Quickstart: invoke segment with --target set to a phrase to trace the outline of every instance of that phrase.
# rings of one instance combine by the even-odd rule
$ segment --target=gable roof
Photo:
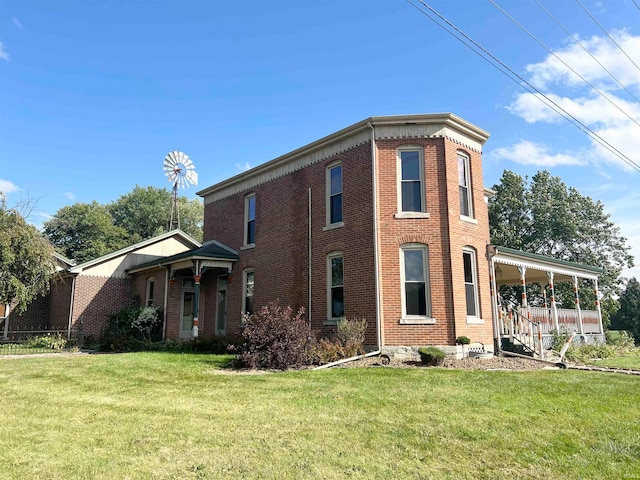
[[[71,267],[66,270],[70,273],[79,273],[87,269],[113,259],[122,256],[158,242],[162,241],[175,236],[180,238],[196,247],[201,246],[200,242],[194,239],[181,230],[175,229],[123,248],[102,256]]]
[[[239,259],[239,253],[223,244],[214,240],[211,240],[194,249],[167,257],[162,258],[137,265],[126,270],[127,273],[133,273],[145,270],[149,268],[170,265],[185,260],[218,260],[235,261]]]

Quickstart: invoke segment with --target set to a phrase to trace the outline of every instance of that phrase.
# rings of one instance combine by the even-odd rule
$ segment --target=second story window
[[[256,199],[255,195],[250,195],[245,198],[245,219],[244,246],[253,246],[255,243],[255,229],[256,207]]]
[[[331,165],[327,170],[327,224],[330,225],[341,223],[343,220],[343,204],[342,183],[343,175],[342,164]]]
[[[464,154],[459,151],[457,155],[458,169],[458,179],[460,203],[460,214],[463,216],[473,218],[473,214],[470,177],[469,158]]]
[[[422,148],[402,148],[398,150],[399,198],[400,212],[425,212],[424,165],[422,155]]]

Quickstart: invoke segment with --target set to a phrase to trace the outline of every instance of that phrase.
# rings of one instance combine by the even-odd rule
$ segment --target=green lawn
[[[610,367],[616,367],[623,368],[640,370],[640,358],[639,354],[634,356],[627,356],[613,357],[600,360],[596,362],[592,362],[595,366]]]
[[[548,479],[583,478],[640,479],[640,379],[631,376],[572,371],[492,372],[427,369],[356,368],[250,375],[217,373],[228,357],[205,355],[158,353],[129,354],[0,360],[0,477],[10,479],[77,479],[316,478],[436,478]]]

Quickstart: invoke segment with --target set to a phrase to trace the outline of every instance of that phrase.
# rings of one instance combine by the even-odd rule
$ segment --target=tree
[[[640,282],[634,277],[627,282],[626,288],[622,293],[619,300],[620,304],[619,310],[613,315],[611,323],[612,328],[622,330],[626,330],[630,331],[634,338],[636,345],[640,345]]]
[[[22,214],[16,209],[8,209],[0,191],[0,304],[11,304],[18,312],[23,310],[35,297],[48,291],[50,275],[55,271],[53,255],[54,251],[50,243],[39,233],[35,227],[27,223]]]
[[[137,185],[132,191],[122,196],[107,206],[115,225],[123,228],[130,234],[130,243],[135,243],[167,231],[171,212],[171,193],[165,188],[159,188],[151,186],[145,188]],[[203,207],[201,202],[197,200],[189,200],[182,195],[178,200],[181,229],[194,238],[200,241],[202,237]]]
[[[605,270],[599,280],[599,288],[606,300],[602,302],[605,324],[609,313],[603,308],[612,302],[605,301],[619,294],[621,283],[620,274],[623,269],[633,266],[633,259],[625,239],[605,211],[602,203],[580,194],[576,188],[566,186],[559,177],[552,176],[548,171],[540,171],[530,179],[505,170],[499,183],[493,187],[497,194],[489,199],[489,218],[492,243],[561,259],[599,267]],[[571,293],[560,290],[557,297],[571,299]]]
[[[54,246],[64,255],[80,263],[106,254],[128,245],[130,236],[124,228],[114,225],[112,218],[107,208],[94,200],[92,203],[77,203],[62,208],[48,221],[44,223],[44,233]]]

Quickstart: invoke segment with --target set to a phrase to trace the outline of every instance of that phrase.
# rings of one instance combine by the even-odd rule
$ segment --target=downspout
[[[313,370],[319,370],[377,355],[381,354],[382,348],[381,315],[380,284],[379,260],[378,256],[379,248],[378,233],[377,210],[377,179],[375,141],[375,128],[369,121],[368,125],[371,129],[371,146],[372,168],[373,225],[374,237],[374,251],[376,303],[376,315],[377,347],[374,351],[329,363],[315,368]]]
[[[308,193],[308,309],[307,313],[308,323],[311,328],[312,322],[312,252],[312,196],[311,198],[312,190],[309,186]]]
[[[75,289],[76,281],[76,276],[75,274],[72,278],[71,294],[69,311],[68,326],[68,335],[67,339],[71,339],[71,331],[73,314],[74,304]]]

